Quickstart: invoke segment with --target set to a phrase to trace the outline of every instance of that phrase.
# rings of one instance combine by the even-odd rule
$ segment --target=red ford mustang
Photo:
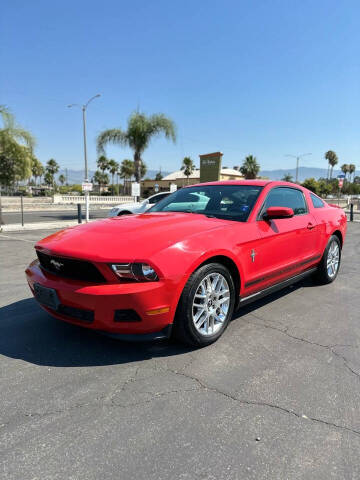
[[[60,231],[38,242],[35,247],[38,259],[32,262],[26,270],[27,280],[35,297],[48,312],[59,319],[126,339],[156,339],[173,335],[191,345],[204,346],[217,340],[226,328],[235,308],[314,273],[322,283],[331,283],[336,277],[340,266],[341,252],[346,232],[346,215],[342,209],[328,204],[306,189],[292,183],[254,180],[205,183],[181,189],[161,201],[146,213],[105,219]]]

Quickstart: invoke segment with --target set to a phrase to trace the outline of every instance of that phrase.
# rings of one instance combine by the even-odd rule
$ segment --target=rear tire
[[[222,264],[216,263],[212,263],[202,266],[192,274],[185,286],[179,301],[174,323],[173,332],[174,337],[181,342],[192,346],[201,347],[209,345],[217,340],[223,333],[227,327],[234,311],[235,299],[235,289],[232,277],[228,270]]]
[[[316,276],[320,284],[328,284],[333,282],[336,278],[340,267],[341,259],[341,244],[339,239],[336,235],[332,235],[329,240],[324,252],[323,256],[317,270]]]

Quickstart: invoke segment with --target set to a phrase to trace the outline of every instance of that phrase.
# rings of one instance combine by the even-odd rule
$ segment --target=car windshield
[[[216,185],[206,185],[182,188],[162,200],[147,212],[184,212],[194,214],[201,214],[212,217],[236,221],[246,222],[254,206],[262,187],[249,185]]]

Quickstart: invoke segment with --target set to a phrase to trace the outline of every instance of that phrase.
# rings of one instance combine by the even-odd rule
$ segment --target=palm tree
[[[330,180],[331,180],[334,166],[338,163],[338,158],[335,152],[330,150],[325,153],[325,159],[328,160],[328,173],[329,173],[330,173]],[[328,179],[329,178],[329,174],[328,175]]]
[[[187,178],[187,184],[189,184],[189,178],[192,174],[195,169],[195,165],[193,161],[190,157],[184,157],[184,160],[183,158],[181,169],[184,173],[184,174]]]
[[[282,181],[291,182],[293,182],[293,176],[289,173],[288,173],[284,175],[282,179]]]
[[[349,173],[349,181],[351,181],[351,175],[353,175],[353,178],[355,174],[356,168],[357,167],[353,164],[349,164],[349,171],[348,169]],[[354,177],[353,179],[352,181],[354,182]]]
[[[162,175],[161,171],[160,171],[156,173],[155,178],[156,181],[159,181],[163,179],[163,175]]]
[[[46,167],[46,172],[48,175],[48,180],[50,175],[52,179],[52,185],[54,189],[55,187],[55,181],[54,176],[59,170],[59,166],[55,159],[51,159],[47,162]]]
[[[147,165],[142,160],[141,164],[140,177],[141,179],[146,175],[147,171]]]
[[[107,170],[109,169],[109,161],[106,157],[105,155],[101,155],[98,159],[97,162],[97,166],[102,172],[103,173]]]
[[[116,128],[103,131],[97,138],[97,148],[99,153],[103,155],[105,146],[110,143],[115,145],[128,146],[134,151],[135,177],[137,182],[140,182],[141,176],[141,171],[142,155],[144,151],[148,146],[152,138],[162,134],[167,138],[172,139],[174,143],[176,140],[175,125],[173,121],[162,114],[156,114],[149,116],[139,112],[133,112],[128,121],[126,132],[119,128]]]
[[[0,115],[3,124],[3,128],[0,128],[0,137],[6,137],[11,140],[25,145],[32,152],[35,146],[35,140],[33,136],[27,131],[20,126],[16,124],[15,117],[6,106],[0,104]]]
[[[131,180],[131,178],[134,174],[135,168],[134,169],[134,164],[133,160],[125,159],[121,162],[120,167],[120,178],[124,178],[124,193],[126,193],[126,180]]]
[[[14,116],[6,106],[0,104],[0,118],[2,121],[2,127],[0,127],[0,183],[8,186],[13,185],[15,181],[24,180],[31,177],[32,152],[35,145],[35,139],[28,131],[17,125]]]
[[[35,157],[33,155],[32,160],[32,167],[31,165],[32,174],[35,180],[35,186],[37,178],[41,178],[44,173],[44,168],[40,161]]]
[[[112,186],[114,183],[114,176],[117,172],[119,167],[118,163],[113,159],[110,159],[108,162],[108,169],[112,177]]]
[[[98,170],[94,173],[93,182],[99,184],[100,188],[100,192],[101,190],[102,185],[106,185],[109,183],[109,179],[108,175],[105,172]]]
[[[58,179],[62,186],[66,181],[66,177],[62,174],[61,174]]]
[[[345,174],[345,178],[346,180],[346,176],[349,171],[349,166],[348,164],[344,164],[341,167],[341,171]]]
[[[248,155],[245,159],[241,167],[240,168],[240,172],[244,175],[245,179],[255,179],[257,176],[260,170],[260,166],[257,162],[257,158],[252,155]]]

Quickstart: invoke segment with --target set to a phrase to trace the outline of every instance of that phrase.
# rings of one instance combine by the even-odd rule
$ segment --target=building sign
[[[221,168],[222,156],[222,152],[217,152],[208,154],[199,155],[200,159],[200,182],[204,182],[217,181],[220,179]]]
[[[131,184],[131,196],[136,197],[140,197],[140,183],[134,182],[132,183]]]

